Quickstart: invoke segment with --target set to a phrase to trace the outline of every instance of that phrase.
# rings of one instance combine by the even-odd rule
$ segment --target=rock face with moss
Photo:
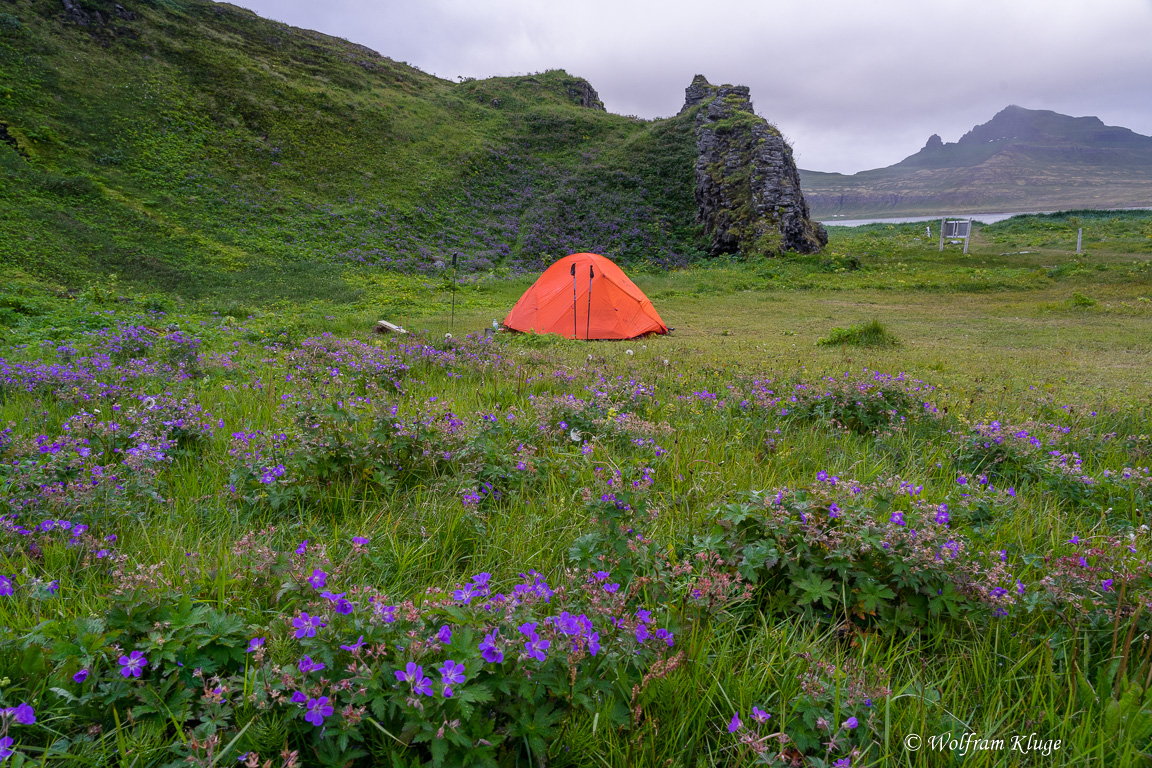
[[[697,75],[686,89],[686,102],[680,114],[696,109],[695,126],[698,157],[695,166],[697,219],[711,240],[711,255],[736,252],[761,255],[773,255],[789,250],[806,253],[818,251],[827,244],[827,234],[821,225],[811,219],[791,149],[776,128],[754,114],[747,86],[711,85],[702,75]]]

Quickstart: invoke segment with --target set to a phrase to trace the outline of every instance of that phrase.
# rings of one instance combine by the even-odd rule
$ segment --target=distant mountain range
[[[922,150],[891,166],[849,175],[800,170],[803,187],[814,217],[828,222],[840,217],[953,214],[981,212],[1021,212],[1064,209],[1152,206],[1152,138],[1121,127],[1108,126],[1095,117],[1072,117],[1045,110],[1032,110],[1013,105],[1004,109],[986,123],[975,127],[954,143],[944,143],[938,135],[931,136]]]

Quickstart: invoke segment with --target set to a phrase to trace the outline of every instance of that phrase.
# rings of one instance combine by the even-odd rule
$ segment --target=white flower
[[[444,338],[446,339],[444,340],[450,340],[452,339],[452,335],[450,333],[446,333]]]
[[[663,359],[663,365],[668,366],[669,364],[669,360],[667,359]]]
[[[573,428],[569,434],[570,439],[574,442],[580,442],[582,438],[579,429]]]
[[[629,356],[633,356],[634,354],[633,350],[629,349],[626,350],[626,355]]]
[[[156,400],[152,397],[146,397],[143,402],[144,407],[149,410],[154,409],[156,405]]]

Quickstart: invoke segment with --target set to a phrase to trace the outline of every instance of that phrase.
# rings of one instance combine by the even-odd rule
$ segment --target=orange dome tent
[[[668,329],[647,297],[612,261],[598,254],[578,253],[562,258],[547,269],[519,300],[505,319],[504,326],[517,331],[560,334],[569,338],[594,339],[630,339],[650,333],[667,334]]]

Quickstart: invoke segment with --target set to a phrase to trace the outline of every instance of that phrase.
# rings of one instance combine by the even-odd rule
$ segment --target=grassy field
[[[505,313],[531,280],[484,271],[462,280],[451,327],[447,277],[344,267],[344,294],[301,300],[180,299],[100,281],[73,292],[10,268],[0,297],[4,507],[0,544],[0,699],[11,765],[751,765],[1149,765],[1152,748],[1149,534],[1152,440],[1152,217],[1068,215],[1012,220],[978,230],[970,255],[937,251],[918,225],[834,229],[826,254],[749,262],[723,259],[678,272],[633,272],[674,333],[622,343],[478,332]],[[819,344],[877,320],[895,345]],[[381,317],[417,332],[404,340],[370,333]],[[1076,227],[1086,227],[1085,254],[1073,254]]]

